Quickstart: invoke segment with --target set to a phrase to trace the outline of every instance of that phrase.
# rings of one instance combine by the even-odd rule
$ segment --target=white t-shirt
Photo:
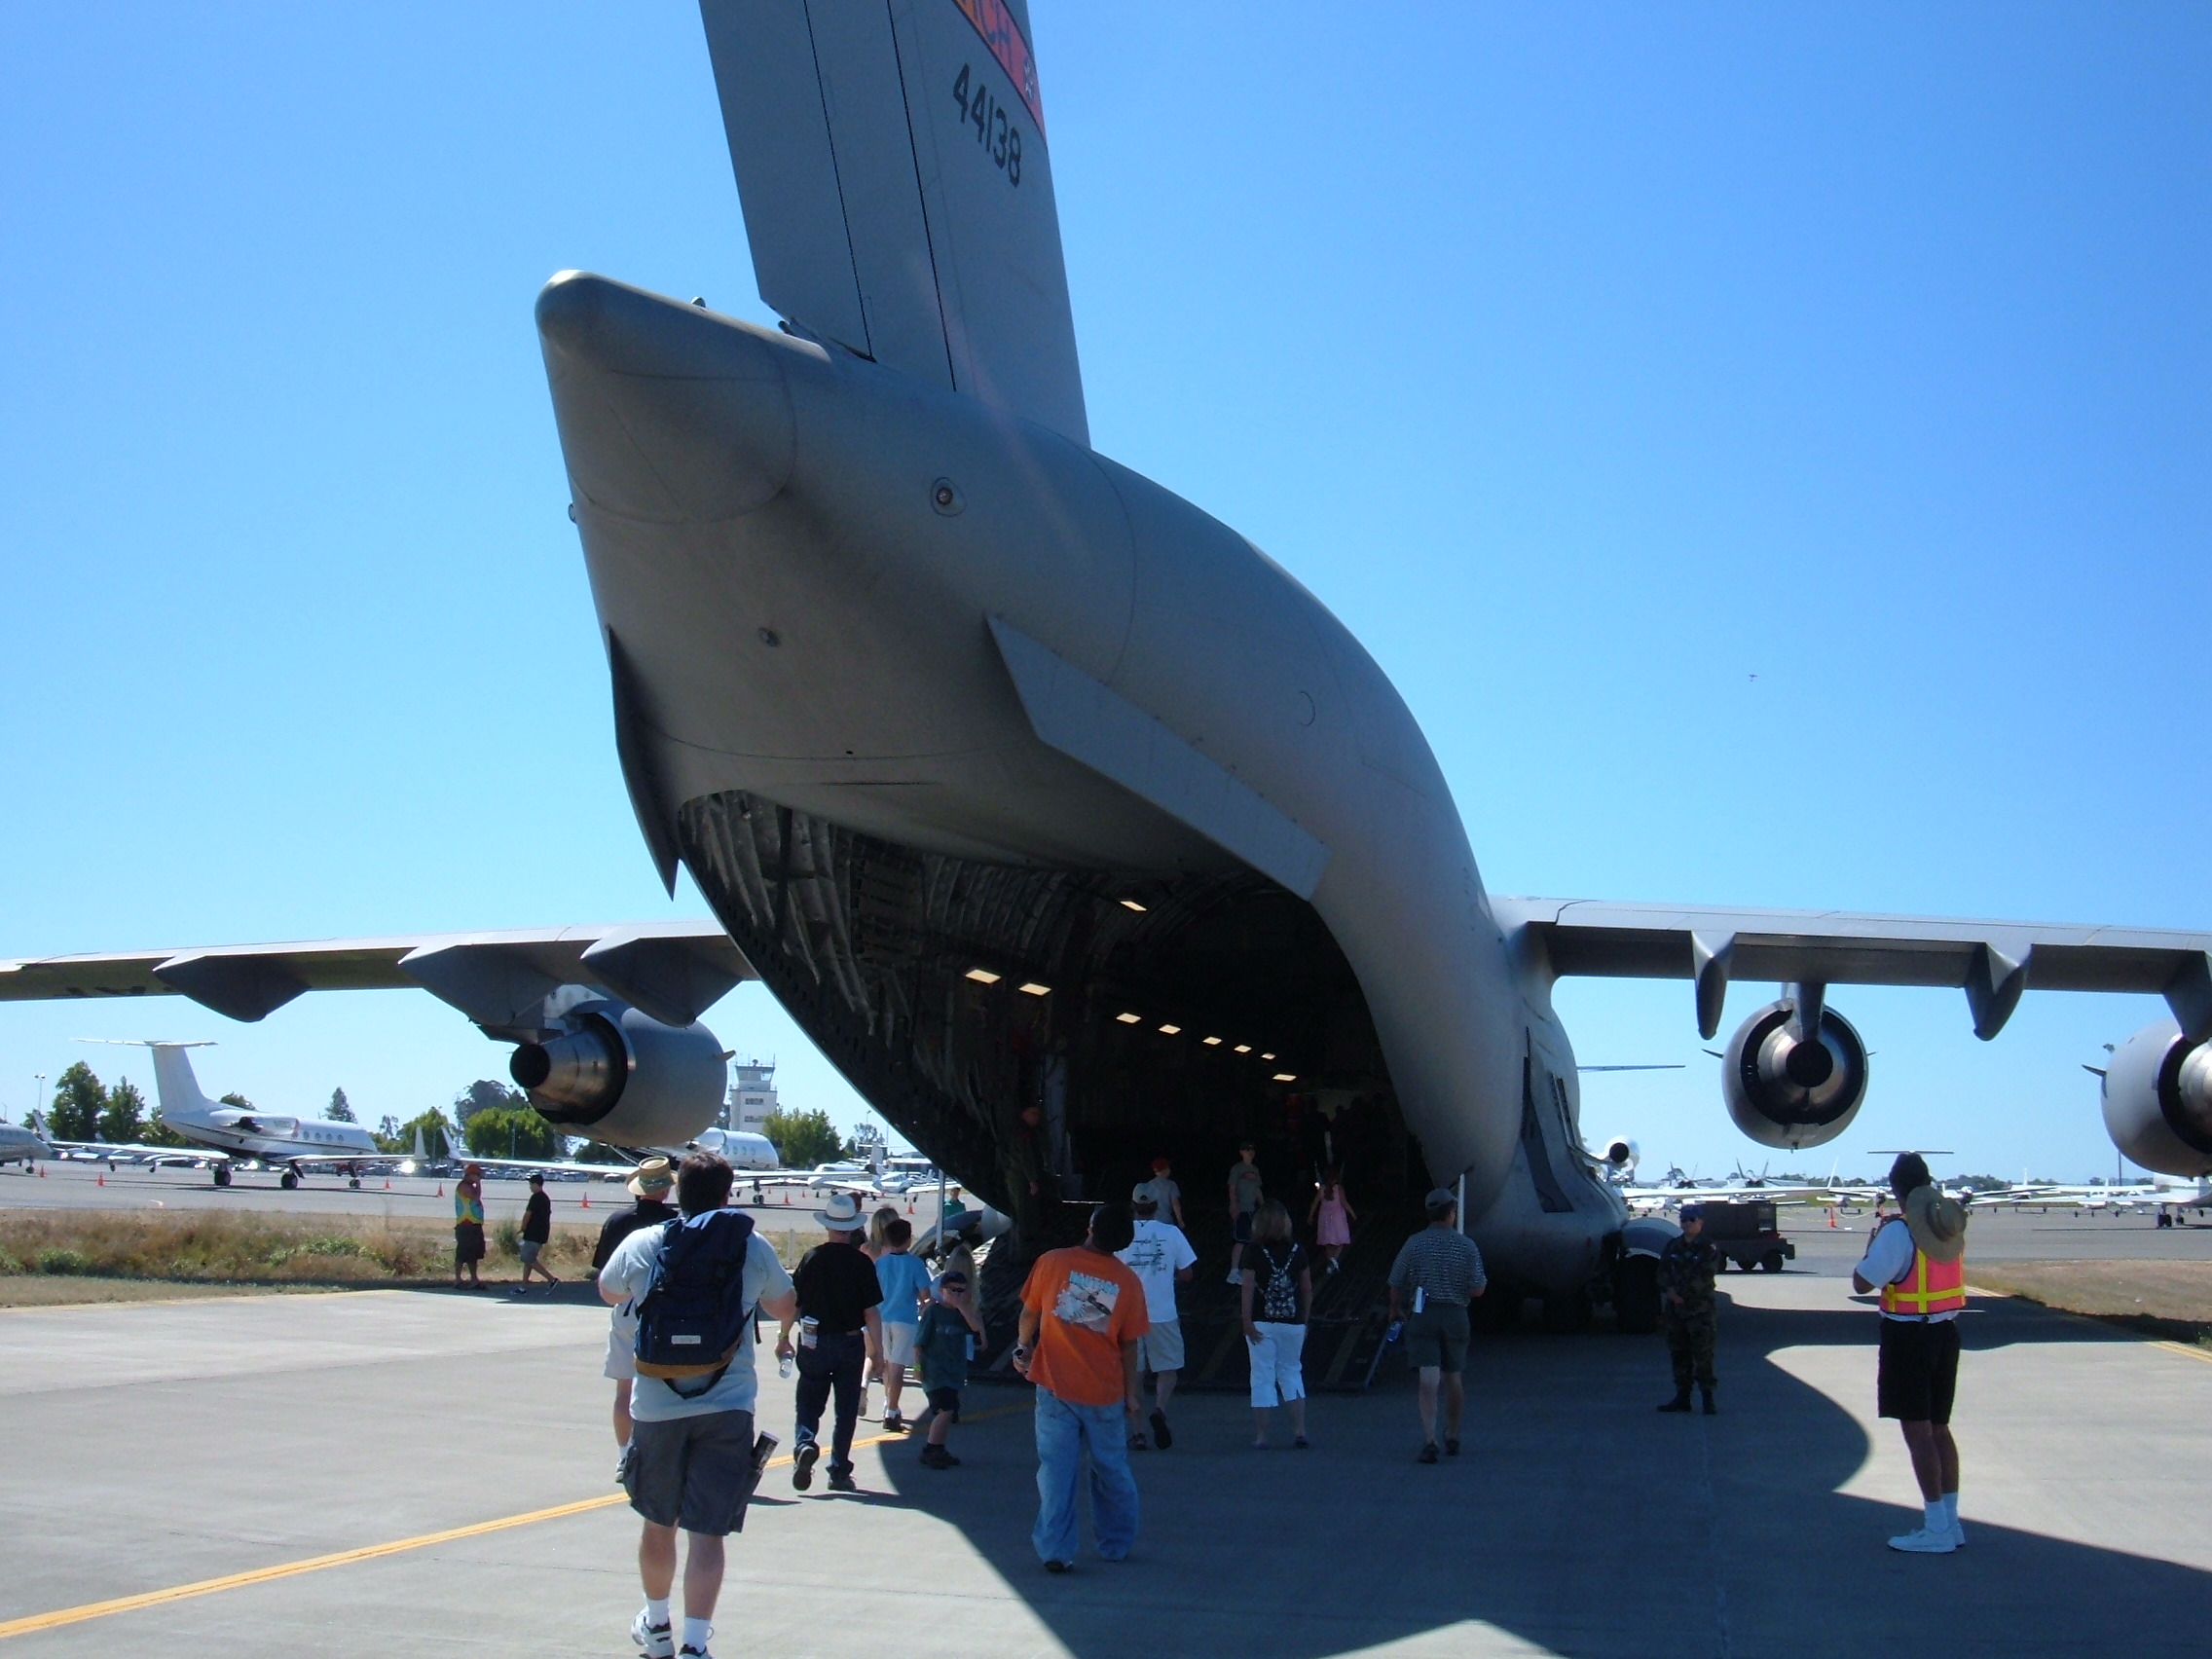
[[[657,1421],[725,1411],[753,1411],[757,1393],[753,1336],[750,1331],[722,1377],[712,1388],[695,1398],[680,1397],[664,1380],[639,1376],[633,1385],[631,1416],[639,1421]],[[598,1276],[601,1288],[625,1297],[616,1318],[627,1312],[633,1336],[636,1326],[634,1304],[649,1289],[664,1242],[662,1226],[648,1226],[634,1231],[615,1251]],[[742,1282],[742,1297],[752,1307],[791,1292],[792,1280],[770,1245],[756,1230],[750,1238]]]
[[[1912,1272],[1916,1252],[1907,1222],[1899,1216],[1887,1221],[1869,1242],[1866,1252],[1855,1271],[1861,1279],[1876,1288],[1900,1282]],[[1951,1309],[1924,1315],[1884,1312],[1884,1317],[1913,1322],[1940,1322],[1956,1319],[1957,1309]]]
[[[1132,1244],[1116,1255],[1138,1276],[1146,1295],[1148,1319],[1155,1325],[1177,1320],[1174,1272],[1195,1265],[1197,1254],[1181,1231],[1170,1223],[1157,1219],[1136,1219]]]

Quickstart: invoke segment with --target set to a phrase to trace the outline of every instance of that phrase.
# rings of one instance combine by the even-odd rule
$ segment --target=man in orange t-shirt
[[[1126,1457],[1131,1425],[1141,1417],[1137,1346],[1149,1327],[1142,1282],[1115,1254],[1132,1243],[1133,1224],[1125,1206],[1103,1203],[1093,1210],[1085,1243],[1049,1252],[1037,1259],[1024,1285],[1014,1364],[1035,1385],[1035,1430],[1039,1460],[1040,1510],[1032,1543],[1050,1572],[1066,1572],[1073,1565],[1078,1543],[1078,1507],[1084,1454],[1088,1452],[1094,1530],[1102,1559],[1121,1561],[1134,1544],[1138,1521],[1138,1497]]]

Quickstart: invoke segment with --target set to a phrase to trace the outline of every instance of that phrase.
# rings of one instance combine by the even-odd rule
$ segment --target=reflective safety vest
[[[1916,1247],[1911,1272],[1902,1280],[1881,1287],[1880,1306],[1882,1313],[1922,1317],[1960,1310],[1966,1307],[1964,1255],[1949,1262],[1934,1262]]]

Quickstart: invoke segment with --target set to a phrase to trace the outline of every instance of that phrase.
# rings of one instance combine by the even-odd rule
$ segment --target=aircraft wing
[[[442,1161],[455,1165],[474,1164],[486,1169],[510,1169],[542,1173],[580,1173],[594,1177],[626,1179],[634,1173],[634,1164],[596,1163],[553,1159],[509,1158],[483,1156],[460,1150],[450,1152]]]
[[[166,949],[0,961],[0,1001],[179,994],[229,1017],[253,1022],[309,990],[417,988],[427,989],[493,1033],[531,1033],[546,1024],[547,1004],[569,986],[594,987],[669,1025],[686,1027],[739,981],[758,977],[717,923],[695,921]]]
[[[95,1157],[129,1157],[178,1158],[214,1162],[230,1162],[240,1155],[193,1144],[161,1146],[128,1143],[83,1142],[49,1138],[49,1143],[58,1152],[92,1155]]]
[[[1987,1041],[1999,1033],[2026,988],[2161,994],[2193,1041],[2212,1036],[2212,934],[2105,927],[1525,898],[1496,898],[1491,903],[1501,928],[1542,951],[1557,975],[1692,980],[1699,1029],[1708,1040],[1717,1034],[1726,984],[1732,977],[1763,981],[1943,986],[1965,989],[1975,1034]]]

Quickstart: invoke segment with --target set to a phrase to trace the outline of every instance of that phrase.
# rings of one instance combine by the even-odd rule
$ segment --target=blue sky
[[[2212,15],[2193,6],[1402,7],[1370,16],[1323,5],[1032,5],[1094,442],[1252,535],[1339,611],[1394,678],[1437,748],[1493,891],[2209,927],[2202,626],[2212,595]],[[529,5],[0,10],[0,955],[703,913],[660,895],[619,786],[599,650],[530,315],[551,272],[581,266],[760,318],[696,13],[676,0]],[[2083,1063],[2160,1011],[2155,1001],[2031,995],[1996,1045],[1976,1044],[1956,993],[1838,991],[1876,1052],[1870,1103],[1825,1162],[1902,1143],[1957,1148],[1962,1165],[2079,1178],[2113,1166]],[[427,996],[311,997],[249,1028],[184,1004],[0,1008],[0,1110],[79,1055],[72,1036],[219,1036],[203,1077],[270,1104],[313,1106],[341,1084],[368,1115],[407,1115],[501,1067],[501,1053]],[[1585,1061],[1686,1060],[1685,1071],[1590,1079],[1586,1127],[1636,1132],[1651,1157],[1713,1170],[1764,1156],[1728,1126],[1680,985],[1572,984],[1560,997]],[[730,1047],[783,1058],[787,1098],[855,1122],[860,1106],[757,986],[709,1016]]]

